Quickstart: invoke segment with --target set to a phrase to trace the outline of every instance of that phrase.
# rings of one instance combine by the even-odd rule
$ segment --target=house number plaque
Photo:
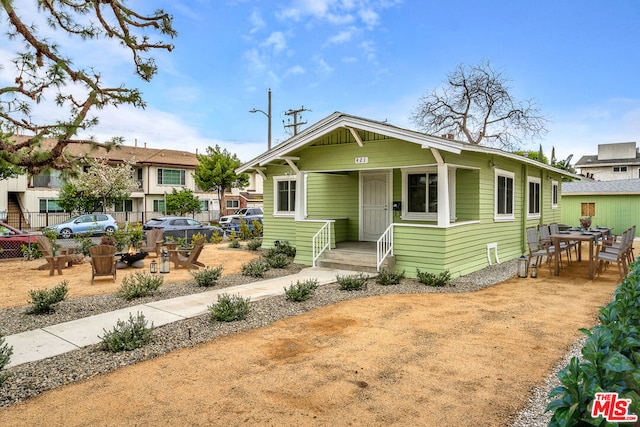
[[[367,164],[368,162],[368,157],[356,157],[355,160],[355,164]]]

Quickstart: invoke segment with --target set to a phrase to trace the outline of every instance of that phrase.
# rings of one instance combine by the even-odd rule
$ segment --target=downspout
[[[522,226],[521,231],[522,253],[527,254],[528,250],[528,246],[526,238],[527,218],[528,209],[527,202],[527,177],[528,169],[527,164],[523,163],[522,166],[522,175],[521,179],[522,187]]]

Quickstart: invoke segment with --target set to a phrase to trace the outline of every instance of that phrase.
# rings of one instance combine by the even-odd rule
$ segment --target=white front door
[[[360,191],[361,197],[360,240],[365,241],[375,241],[382,235],[389,225],[391,221],[391,195],[390,172],[363,172],[361,175],[361,182]]]

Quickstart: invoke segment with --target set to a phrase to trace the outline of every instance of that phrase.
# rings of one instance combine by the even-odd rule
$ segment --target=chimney
[[[137,148],[137,144],[138,142],[136,137],[134,140],[134,147]]]
[[[144,143],[144,147],[146,150],[147,146],[147,144],[145,141]]]

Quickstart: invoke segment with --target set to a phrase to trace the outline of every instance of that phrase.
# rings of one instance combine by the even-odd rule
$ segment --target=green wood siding
[[[595,203],[595,215],[592,219],[592,226],[601,226],[614,227],[613,234],[620,234],[627,229],[634,225],[640,224],[640,195],[620,195],[613,194],[609,195],[595,195],[591,196],[585,195],[564,195],[562,198],[562,209],[561,222],[573,226],[579,226],[579,219],[581,216],[581,203]]]
[[[457,222],[472,221],[478,222],[445,228],[425,227],[410,227],[411,224],[434,225],[424,221],[410,221],[402,220],[400,211],[393,211],[394,233],[394,248],[396,271],[404,271],[410,277],[415,277],[416,269],[437,272],[448,270],[455,276],[472,272],[488,265],[486,247],[487,243],[497,243],[499,259],[504,262],[521,256],[526,250],[525,227],[551,222],[561,222],[561,208],[567,199],[560,199],[560,208],[552,209],[551,202],[552,179],[561,183],[561,176],[515,160],[485,153],[464,152],[460,155],[440,152],[445,162],[456,170],[456,210]],[[418,166],[437,166],[432,153],[416,144],[390,139],[379,139],[372,135],[364,135],[364,147],[344,142],[349,139],[342,129],[335,138],[328,136],[289,155],[299,157],[296,163],[301,171],[308,173],[307,210],[308,219],[338,219],[332,230],[335,240],[358,240],[359,196],[359,171],[384,170],[392,169],[392,197],[394,201],[402,201],[402,168]],[[273,218],[273,176],[291,172],[289,166],[268,166],[264,189],[265,219],[265,247],[271,247],[273,240],[289,240],[297,249],[296,262],[311,265],[311,239],[323,223],[296,221],[289,218]],[[495,168],[514,173],[514,220],[502,222],[494,220],[495,200]],[[541,186],[540,218],[527,219],[527,176],[539,177]],[[355,158],[367,158],[366,162],[355,164]]]

